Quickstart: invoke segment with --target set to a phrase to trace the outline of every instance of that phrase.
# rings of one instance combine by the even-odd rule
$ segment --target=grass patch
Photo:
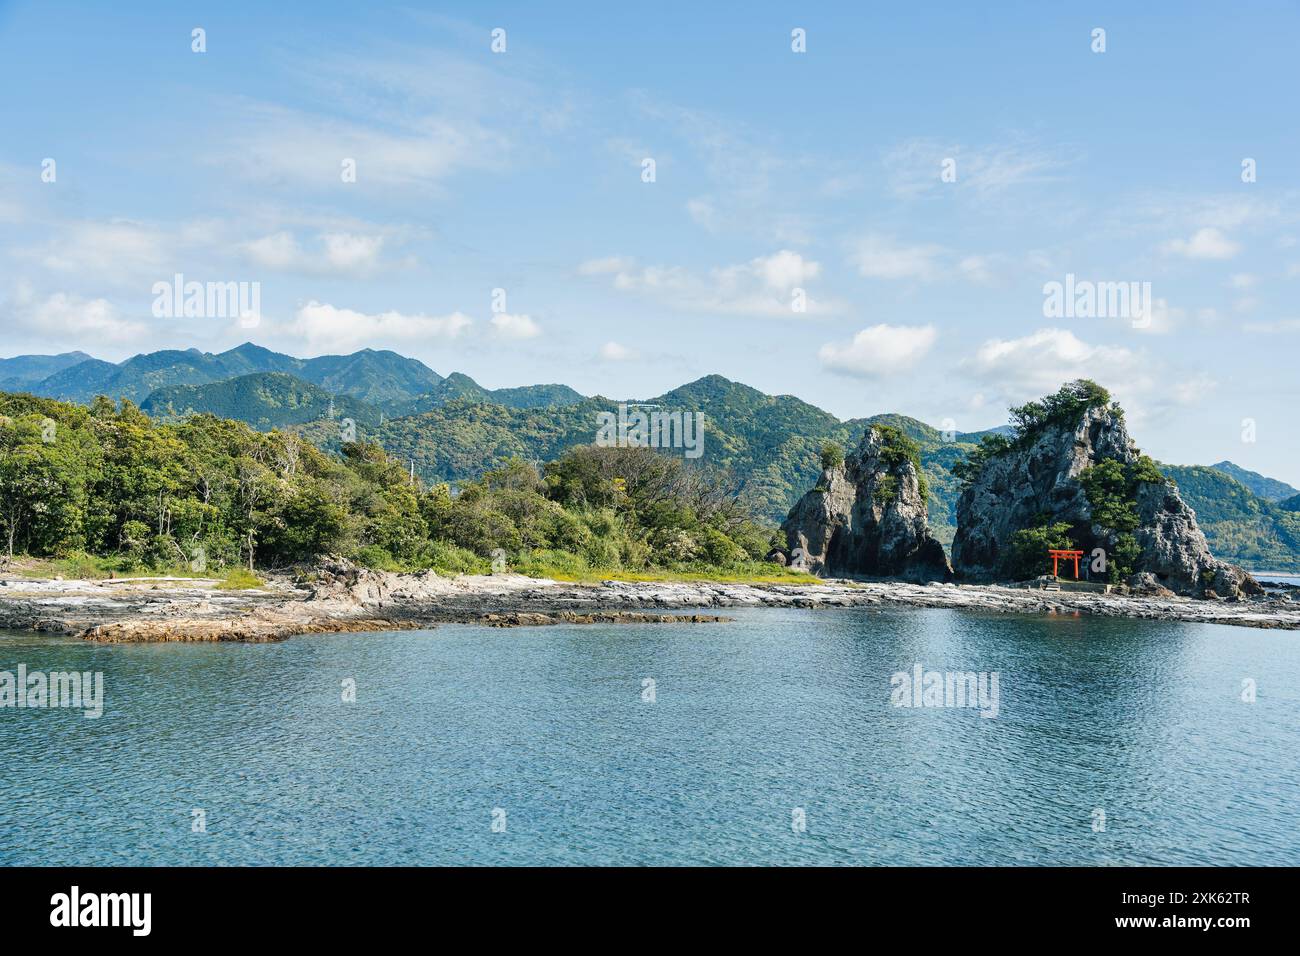
[[[253,573],[242,567],[225,571],[215,588],[222,590],[234,590],[255,589],[263,586],[264,582]]]
[[[215,575],[207,572],[197,572],[185,565],[161,567],[149,566],[123,555],[99,556],[80,554],[61,558],[39,558],[16,556],[12,562],[3,562],[3,571],[32,579],[51,580],[61,578],[65,580],[104,580],[112,578],[156,577],[207,578]]]
[[[599,568],[575,567],[573,563],[551,564],[535,560],[511,571],[533,577],[543,577],[571,583],[599,583],[603,581],[686,583],[719,583],[813,585],[820,583],[819,579],[805,572],[792,570],[765,562],[720,569],[700,568],[630,570],[619,568]]]

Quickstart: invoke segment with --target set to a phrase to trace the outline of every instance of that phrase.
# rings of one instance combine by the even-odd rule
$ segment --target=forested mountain
[[[1278,502],[1299,495],[1300,491],[1286,483],[1243,468],[1227,460],[1208,466],[1234,479],[1246,487],[1256,495],[1269,501]]]
[[[1250,569],[1275,571],[1300,572],[1300,512],[1287,509],[1286,502],[1278,503],[1260,497],[1243,484],[1222,472],[1218,467],[1162,465],[1161,470],[1178,484],[1182,496],[1196,511],[1199,524],[1216,555]]]
[[[964,441],[944,442],[938,431],[914,419],[892,414],[842,422],[830,414],[792,396],[772,396],[714,374],[642,402],[672,411],[697,412],[704,416],[703,451],[698,464],[727,474],[757,516],[778,522],[820,472],[821,447],[830,440],[846,448],[856,445],[868,423],[891,424],[917,440],[923,451],[923,466],[935,496],[930,515],[938,539],[950,542],[954,529],[957,483],[948,468],[975,446]],[[418,474],[428,480],[457,481],[477,476],[494,461],[513,456],[541,463],[554,458],[573,446],[595,442],[600,413],[617,412],[620,401],[597,397],[566,405],[537,408],[512,408],[475,398],[457,400],[415,415],[393,418],[367,433],[400,459],[414,463]],[[340,444],[337,422],[318,421],[304,427],[303,434],[324,447],[337,448]]]
[[[252,373],[203,385],[175,385],[154,390],[139,408],[153,418],[172,421],[196,414],[207,413],[244,422],[261,431],[332,419],[340,423],[350,420],[362,426],[375,426],[381,421],[381,411],[370,404],[345,394],[336,395],[320,387],[283,372]]]
[[[568,405],[583,401],[584,396],[566,385],[552,384],[496,389],[486,389],[464,373],[453,372],[426,393],[410,402],[390,405],[388,410],[396,414],[417,414],[458,401],[489,402],[513,408],[531,408]]]

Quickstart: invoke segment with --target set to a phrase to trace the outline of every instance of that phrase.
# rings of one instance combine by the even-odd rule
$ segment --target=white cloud
[[[1046,327],[1019,339],[990,339],[979,347],[974,355],[962,362],[962,367],[976,379],[1001,389],[1002,393],[1017,401],[1053,392],[1064,382],[1085,376],[1103,383],[1149,381],[1151,369],[1141,355],[1128,349],[1111,346],[1093,346],[1081,340],[1068,330]]]
[[[1244,290],[1252,288],[1257,282],[1257,278],[1253,275],[1246,273],[1238,273],[1231,276],[1229,282],[1230,286],[1235,289]]]
[[[849,343],[827,343],[820,348],[819,357],[823,366],[829,370],[854,377],[873,378],[908,369],[928,353],[937,339],[937,332],[933,326],[895,326],[881,324],[860,330]]]
[[[496,313],[490,321],[494,334],[501,339],[517,340],[530,339],[540,335],[541,329],[529,315],[521,314]]]
[[[577,268],[580,275],[608,277],[615,290],[645,295],[684,311],[768,317],[799,317],[806,314],[826,314],[841,309],[840,303],[814,299],[803,286],[821,276],[821,265],[791,250],[784,249],[772,254],[754,258],[745,263],[715,268],[702,275],[678,266],[639,266],[634,260],[615,257],[586,261]],[[797,290],[802,290],[803,312],[796,310]]]
[[[365,236],[346,233],[332,233],[321,236],[325,246],[326,261],[332,268],[353,271],[368,271],[377,263],[384,240],[382,236]]]
[[[118,281],[147,277],[156,278],[169,271],[169,265],[179,243],[162,229],[141,223],[126,221],[97,222],[83,221],[70,224],[46,245],[40,256],[40,264],[52,271],[76,275],[81,278],[103,278]]]
[[[292,234],[286,230],[244,243],[243,249],[250,259],[260,266],[272,269],[289,269],[298,267],[305,260],[305,255]]]
[[[1126,319],[1126,324],[1136,332],[1148,334],[1167,334],[1186,319],[1186,311],[1179,307],[1171,306],[1165,298],[1153,298],[1149,304],[1150,314],[1144,324],[1139,322],[1137,317],[1130,320]]]
[[[858,240],[854,245],[851,259],[861,275],[871,278],[890,279],[915,279],[927,281],[939,278],[942,274],[937,260],[944,252],[943,247],[931,244],[907,245],[881,235],[872,234]]]
[[[1216,227],[1204,227],[1199,229],[1188,239],[1173,239],[1163,244],[1162,248],[1166,252],[1192,259],[1205,260],[1224,260],[1233,258],[1240,249],[1239,244],[1230,240]]]
[[[79,347],[87,343],[124,343],[142,336],[148,331],[144,323],[122,317],[114,306],[103,298],[88,299],[61,292],[38,299],[27,286],[20,286],[4,311],[13,330],[58,341],[75,341]]]
[[[1203,372],[1172,367],[1146,351],[1086,343],[1066,329],[1044,328],[1017,339],[991,339],[979,347],[974,355],[960,363],[959,368],[971,381],[972,390],[986,391],[995,395],[999,404],[1015,405],[1053,393],[1064,383],[1081,378],[1091,379],[1108,388],[1125,407],[1134,434],[1169,417],[1177,407],[1201,404],[1217,387],[1217,382]]]
[[[784,292],[804,284],[820,275],[821,267],[819,263],[804,259],[802,255],[788,250],[782,250],[769,256],[756,258],[746,267],[732,267],[742,271],[746,269],[760,276],[769,289]]]
[[[394,311],[371,314],[340,308],[313,300],[297,311],[287,331],[303,338],[312,349],[348,351],[363,347],[377,347],[382,344],[421,343],[430,339],[455,339],[474,323],[469,317],[458,311],[445,316],[429,316],[421,314],[405,314]]]
[[[374,272],[379,265],[385,241],[383,235],[364,235],[346,232],[320,233],[317,237],[318,250],[305,250],[291,232],[281,231],[243,244],[242,251],[255,265],[274,270],[298,272],[311,275],[335,275],[364,276]]]
[[[631,360],[636,357],[636,353],[632,350],[614,341],[608,341],[600,348],[600,357],[605,360],[614,362]]]

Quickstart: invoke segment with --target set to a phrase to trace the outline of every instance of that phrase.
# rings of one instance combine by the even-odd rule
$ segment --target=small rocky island
[[[959,500],[951,564],[929,530],[925,485],[915,446],[893,427],[869,426],[857,450],[843,461],[827,450],[819,483],[798,501],[781,527],[787,546],[772,551],[771,560],[802,566],[822,577],[898,578],[912,581],[1017,582],[1043,576],[1049,549],[1083,550],[1089,580],[1141,593],[1239,600],[1264,593],[1248,572],[1213,557],[1193,511],[1151,459],[1142,454],[1128,433],[1122,410],[1102,387],[1083,379],[1065,386],[1055,394],[1012,410],[1013,435],[987,435],[971,458],[953,470],[965,485]]]
[[[829,447],[823,454],[823,471],[818,483],[795,504],[781,528],[786,537],[787,549],[774,551],[770,559],[828,577],[894,577],[914,582],[951,581],[954,573],[941,544],[931,535],[928,523],[927,494],[916,445],[894,427],[875,425],[868,427],[856,451],[846,459]]]

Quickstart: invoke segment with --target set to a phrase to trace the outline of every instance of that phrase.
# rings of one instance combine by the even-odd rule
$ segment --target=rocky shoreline
[[[324,564],[308,584],[279,579],[258,590],[222,591],[211,581],[184,579],[143,579],[108,581],[39,581],[0,578],[0,628],[56,632],[104,643],[219,641],[266,642],[308,633],[384,631],[462,622],[504,627],[573,624],[724,623],[730,618],[705,612],[740,607],[850,608],[855,607],[918,607],[1038,615],[1092,615],[1300,630],[1300,604],[1286,591],[1248,600],[1220,601],[1171,596],[1062,591],[1000,585],[829,580],[807,585],[635,582],[569,583],[511,575],[441,577],[434,573],[398,574],[360,569],[342,561]]]

